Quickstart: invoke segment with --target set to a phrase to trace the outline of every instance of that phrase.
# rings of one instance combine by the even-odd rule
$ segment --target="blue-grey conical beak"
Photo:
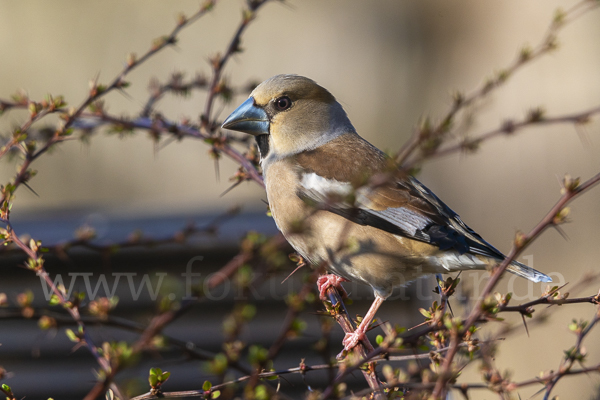
[[[269,134],[269,120],[265,111],[261,108],[255,105],[253,97],[249,97],[246,101],[239,106],[232,114],[227,117],[222,126],[223,128],[233,130],[244,132],[256,136],[265,134]]]

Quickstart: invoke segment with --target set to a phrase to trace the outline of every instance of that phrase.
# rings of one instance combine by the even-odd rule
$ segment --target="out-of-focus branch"
[[[409,169],[417,166],[427,160],[443,157],[452,154],[460,152],[471,152],[477,150],[483,142],[502,135],[508,136],[522,130],[527,127],[563,124],[573,124],[577,126],[583,125],[589,122],[592,117],[600,113],[600,107],[596,107],[585,111],[561,116],[545,116],[542,109],[535,109],[530,111],[524,120],[519,121],[507,120],[499,127],[483,133],[468,137],[458,143],[444,147],[436,148],[430,152],[423,151],[417,156],[403,163],[403,167]]]
[[[214,102],[215,96],[220,93],[221,81],[222,72],[228,60],[233,54],[241,51],[240,45],[242,35],[247,27],[254,19],[256,15],[256,11],[269,0],[252,0],[247,2],[248,8],[243,13],[242,20],[239,25],[224,54],[222,56],[216,55],[211,61],[213,73],[208,95],[205,105],[204,111],[201,117],[201,129],[207,134],[211,135],[215,127],[211,123],[211,112]]]
[[[284,319],[280,333],[276,339],[273,342],[269,350],[267,357],[269,360],[273,360],[278,354],[285,343],[294,322],[302,310],[302,305],[310,293],[314,293],[315,284],[319,275],[324,271],[319,268],[313,270],[310,276],[306,281],[298,293],[294,304],[290,304],[288,311]]]
[[[557,375],[549,379],[547,378],[543,380],[546,382],[546,392],[544,396],[544,400],[548,400],[553,389],[561,378],[565,376],[572,368],[575,362],[582,364],[586,355],[584,350],[582,348],[583,341],[600,319],[600,306],[598,306],[594,316],[590,323],[579,323],[571,329],[577,334],[577,338],[575,346],[565,351],[565,355],[559,366]],[[600,291],[598,295],[600,296]]]
[[[183,28],[201,17],[213,7],[215,1],[209,0],[190,18],[180,17],[176,26],[171,33],[156,40],[148,51],[139,58],[132,54],[128,58],[125,68],[106,86],[93,81],[88,96],[77,108],[62,115],[64,122],[45,143],[41,148],[36,149],[33,140],[24,149],[25,159],[12,182],[3,188],[0,199],[1,211],[0,217],[7,226],[3,231],[5,241],[14,243],[29,255],[28,267],[43,277],[53,292],[59,304],[63,305],[77,323],[79,327],[78,339],[80,344],[84,344],[96,358],[103,372],[103,379],[93,387],[85,398],[90,400],[99,397],[112,384],[112,380],[121,367],[118,362],[114,363],[99,353],[98,349],[91,341],[80,316],[78,307],[70,303],[52,281],[43,267],[43,260],[38,254],[38,244],[34,240],[29,247],[20,241],[9,222],[10,203],[14,192],[21,184],[25,184],[36,172],[29,169],[31,164],[54,145],[68,137],[87,107],[93,104],[99,105],[101,98],[115,89],[122,90],[128,86],[125,77],[133,70],[161,50],[176,43],[178,34]],[[207,102],[206,117],[210,119],[210,109],[216,95],[222,69],[230,56],[237,51],[241,35],[250,21],[254,18],[254,12],[267,1],[248,1],[248,12],[244,13],[243,20],[225,54],[215,65],[213,81]],[[170,322],[185,311],[185,306],[176,311],[164,313],[155,317],[132,348],[132,353],[137,353],[144,349],[153,338]],[[254,178],[257,182],[263,183],[255,169],[245,157],[222,141],[213,141],[212,145],[215,150],[226,154],[247,168],[248,174],[255,172]],[[53,102],[45,106],[28,102],[31,117],[23,126],[21,131],[26,131],[35,122],[64,105],[61,98],[59,107]],[[26,138],[18,130],[8,144],[2,150],[3,155]],[[212,132],[212,128],[207,130],[207,124],[202,123],[203,134],[196,130],[196,136],[206,140]],[[2,110],[15,106],[2,101]],[[123,397],[114,386],[119,398]],[[152,132],[157,128],[153,125]]]
[[[444,117],[437,124],[432,124],[429,120],[425,120],[421,127],[415,130],[411,137],[396,154],[395,159],[399,165],[404,165],[415,151],[422,147],[425,153],[433,153],[440,146],[451,131],[459,112],[463,110],[489,95],[495,89],[506,83],[511,76],[527,64],[554,50],[558,47],[557,34],[567,25],[581,16],[596,8],[600,5],[597,1],[583,0],[566,11],[557,10],[553,19],[542,39],[535,48],[524,46],[517,57],[511,64],[495,73],[494,76],[484,81],[482,85],[469,94],[456,93],[453,97],[453,104]]]
[[[64,124],[58,127],[52,137],[37,151],[33,146],[27,148],[24,161],[11,184],[10,190],[5,187],[0,198],[3,213],[0,217],[8,219],[8,211],[9,207],[7,203],[15,190],[22,184],[26,184],[27,180],[35,173],[29,169],[32,162],[47,151],[55,144],[63,140],[70,135],[71,127],[78,119],[86,108],[113,90],[122,90],[128,86],[125,77],[133,70],[163,49],[176,43],[178,35],[181,30],[197,20],[211,10],[217,0],[207,0],[195,14],[188,18],[181,16],[176,26],[169,35],[157,39],[148,51],[138,58],[132,55],[128,59],[125,67],[112,81],[109,85],[102,85],[93,81],[87,98],[74,110],[64,115]],[[39,120],[36,115],[42,110],[37,103],[31,103],[33,107],[29,106],[32,117],[29,122],[30,126],[35,120]],[[62,98],[60,107],[56,106],[53,101],[47,105],[49,109],[63,107]],[[7,104],[3,103],[3,107]]]
[[[577,298],[553,298],[554,291],[551,292],[535,300],[517,306],[499,305],[498,312],[518,312],[522,314],[531,314],[533,311],[533,306],[542,304],[553,305],[559,305],[583,303],[599,304],[600,300],[600,293],[592,296]]]
[[[437,399],[441,398],[446,386],[447,381],[452,378],[451,372],[453,359],[457,352],[462,334],[472,326],[484,314],[483,303],[488,295],[490,295],[493,289],[510,263],[534,240],[549,227],[556,226],[565,222],[568,211],[565,207],[570,201],[584,193],[596,185],[600,180],[600,173],[599,173],[582,184],[579,183],[579,179],[572,179],[567,176],[563,183],[563,194],[559,200],[539,223],[528,234],[518,233],[514,245],[503,262],[496,267],[493,273],[462,327],[454,327],[451,339],[450,349],[446,355],[438,380],[433,393],[433,397]]]
[[[110,115],[103,110],[97,110],[97,113],[87,113],[82,115],[87,119],[80,121],[78,126],[84,129],[94,129],[99,127],[106,123],[113,124],[128,129],[138,129],[173,135],[177,137],[191,137],[211,142],[213,147],[218,151],[224,154],[245,169],[245,175],[239,179],[252,180],[264,188],[262,175],[258,171],[255,165],[245,156],[230,145],[231,139],[227,136],[223,136],[216,140],[208,135],[201,129],[190,125],[178,124],[169,121],[163,118],[138,118],[131,120]]]
[[[126,241],[114,243],[100,244],[94,242],[96,232],[90,227],[84,226],[75,231],[76,239],[59,243],[55,245],[43,246],[42,249],[45,254],[55,254],[59,257],[63,258],[67,257],[67,251],[76,248],[83,248],[102,253],[113,254],[116,250],[123,249],[141,247],[153,247],[171,244],[183,244],[192,237],[199,234],[212,235],[216,234],[220,226],[226,219],[230,218],[239,212],[239,209],[235,208],[217,217],[206,225],[199,227],[192,223],[188,224],[182,229],[169,236],[161,238],[152,238],[143,235],[143,232],[137,231],[132,232]],[[21,253],[24,250],[18,246],[9,246],[0,247],[0,255],[5,254]]]
[[[578,369],[571,369],[567,371],[558,371],[547,374],[542,377],[538,377],[518,382],[512,382],[508,383],[507,388],[510,392],[519,388],[535,385],[544,384],[545,381],[554,379],[560,376],[588,374],[592,372],[600,373],[600,363],[594,366]],[[382,386],[386,389],[402,388],[416,390],[430,390],[434,387],[435,382],[424,383],[406,382],[402,382],[398,380],[393,380]],[[476,389],[493,390],[488,383],[462,383],[449,386],[451,388],[461,392],[466,396],[467,391]],[[343,398],[344,400],[348,399],[362,398],[373,392],[369,389],[365,389]]]
[[[184,303],[177,309],[167,311],[158,315],[154,316],[142,333],[140,337],[132,346],[133,355],[139,353],[151,345],[153,338],[160,334],[165,327],[176,319],[190,310],[193,305],[197,303],[197,300],[191,300]],[[240,257],[235,257],[227,264],[220,269],[214,276],[219,278],[208,280],[206,290],[213,290],[231,277],[240,268],[253,257],[251,255]],[[105,378],[97,382],[83,400],[93,400],[104,393],[122,366],[116,364]],[[282,235],[276,235],[264,245],[271,248],[279,246],[286,242]],[[241,253],[244,254],[244,249]]]
[[[64,129],[68,129],[77,119],[82,112],[91,104],[111,91],[116,89],[120,90],[126,88],[128,84],[124,79],[130,72],[145,62],[150,58],[165,48],[176,44],[178,36],[181,30],[190,25],[212,10],[218,0],[206,0],[199,10],[190,17],[180,15],[176,26],[170,33],[155,40],[152,45],[142,56],[138,58],[133,54],[128,57],[126,65],[119,75],[117,75],[109,85],[105,86],[96,84],[98,82],[93,82],[88,98],[78,107],[74,113],[70,114],[65,123]]]
[[[170,93],[185,95],[189,93],[194,89],[206,89],[207,85],[207,80],[204,76],[199,74],[193,79],[187,82],[184,81],[184,75],[180,71],[172,74],[170,79],[166,84],[161,84],[155,79],[151,80],[149,89],[150,89],[151,94],[143,108],[140,115],[143,117],[149,117],[155,105],[165,94]]]
[[[329,364],[307,365],[301,362],[300,366],[281,370],[262,372],[256,375],[248,375],[217,385],[211,387],[212,392],[240,383],[248,381],[255,377],[259,379],[263,379],[281,376],[291,374],[305,374],[312,371],[318,371],[342,368],[346,368],[345,362],[341,361],[336,364]],[[198,397],[205,396],[207,393],[203,390],[190,390],[192,391],[170,392],[165,392],[158,394],[150,392],[135,397],[130,400],[147,400],[159,398]],[[422,354],[399,356],[391,356],[383,358],[372,358],[371,361],[375,363],[385,361],[398,361],[425,360],[431,358],[431,353]],[[440,354],[448,350],[448,348],[437,350],[432,353]],[[362,394],[368,394],[374,391],[370,390],[358,392]],[[385,385],[381,384],[381,388],[390,387],[389,383]]]
[[[23,106],[23,108],[28,107],[30,115],[28,120],[24,122],[21,126],[12,133],[12,136],[8,142],[0,148],[0,158],[3,156],[16,146],[20,146],[20,150],[25,154],[27,154],[28,150],[24,142],[27,137],[27,133],[33,124],[50,114],[60,111],[65,104],[64,103],[61,98],[54,99],[49,96],[49,99],[44,101],[40,104],[33,102],[26,98],[23,98],[20,104],[13,103],[11,107]],[[0,110],[7,106],[7,102],[0,101]]]
[[[257,376],[260,379],[270,378],[290,374],[305,374],[312,371],[328,370],[338,368],[344,364],[340,363],[336,364],[307,365],[302,362],[299,367],[295,367],[286,369],[259,373]],[[135,397],[130,400],[147,400],[165,397],[165,398],[192,397],[201,397],[206,395],[206,391],[202,390],[190,390],[192,391],[170,392],[164,392],[159,395],[149,392]],[[238,378],[235,380],[212,386],[211,391],[222,389],[226,387],[247,381],[253,378],[252,374]],[[418,359],[425,359],[429,358],[429,353],[425,354],[407,356],[389,357],[393,361],[406,361]],[[372,361],[376,362],[384,360],[381,359]],[[369,389],[368,393],[372,392]]]
[[[5,388],[4,385],[1,385],[0,388],[0,392],[1,392],[5,395],[7,400],[16,400],[16,398],[14,394],[10,388]]]
[[[71,326],[78,323],[68,315],[44,309],[34,309],[32,314],[25,317],[20,309],[12,309],[0,309],[0,320],[14,320],[33,319],[45,317],[51,318],[56,327],[65,326]],[[113,327],[132,332],[142,333],[146,326],[124,318],[108,315],[105,317],[85,316],[81,316],[81,320],[88,326],[100,325]],[[160,335],[170,344],[181,349],[181,351],[193,359],[205,361],[209,361],[214,359],[215,354],[197,347],[194,343],[181,340],[165,334]],[[241,370],[243,372],[248,370]]]
[[[2,235],[4,238],[4,242],[13,242],[27,254],[28,260],[25,267],[33,271],[44,280],[53,293],[55,299],[70,315],[77,324],[78,328],[78,332],[76,335],[79,345],[83,345],[88,349],[95,359],[104,373],[110,373],[111,367],[109,360],[102,355],[92,340],[81,317],[79,307],[77,303],[66,298],[63,292],[54,283],[47,272],[44,267],[44,261],[39,252],[39,244],[32,239],[29,245],[24,244],[13,229],[11,223],[6,219],[1,219],[0,222],[6,224],[7,228],[2,230]]]
[[[207,78],[203,74],[198,74],[192,79],[185,81],[183,72],[174,72],[167,83],[162,84],[156,79],[151,80],[149,88],[151,94],[143,108],[140,117],[150,117],[156,105],[165,95],[169,93],[186,96],[195,89],[202,90],[209,90]],[[256,85],[253,81],[244,87],[236,88],[229,87],[223,84],[217,90],[221,95],[228,99],[236,95],[249,93]]]

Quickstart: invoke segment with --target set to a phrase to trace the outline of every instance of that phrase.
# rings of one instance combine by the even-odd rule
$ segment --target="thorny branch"
[[[29,169],[31,164],[54,145],[64,140],[71,134],[71,127],[76,124],[85,109],[113,90],[122,90],[128,86],[125,77],[135,68],[166,47],[175,44],[180,30],[202,17],[214,6],[215,1],[209,0],[194,14],[189,18],[181,16],[176,26],[170,34],[155,41],[150,49],[139,58],[132,54],[128,58],[126,68],[107,86],[92,82],[88,97],[73,111],[63,114],[64,121],[42,147],[36,150],[34,141],[25,146],[20,145],[27,139],[27,132],[34,123],[50,113],[56,112],[64,106],[63,98],[54,99],[38,104],[24,98],[20,106],[27,104],[30,112],[30,118],[22,127],[13,134],[13,138],[0,150],[0,157],[16,146],[20,146],[24,153],[25,159],[13,181],[2,188],[2,196],[0,200],[0,218],[7,228],[3,230],[3,241],[14,243],[29,256],[28,268],[33,270],[44,279],[53,292],[57,302],[63,306],[77,323],[79,328],[77,336],[80,344],[85,345],[96,359],[105,377],[87,394],[86,399],[96,399],[110,386],[120,399],[125,399],[116,386],[112,384],[112,379],[119,369],[120,364],[110,362],[106,355],[99,352],[98,348],[91,340],[80,315],[78,305],[65,298],[65,294],[58,289],[43,267],[43,258],[38,254],[39,244],[32,240],[29,246],[23,243],[13,229],[9,221],[9,214],[14,191],[22,184],[26,185],[35,172]],[[163,314],[154,319],[133,347],[134,352],[140,352],[173,317],[169,318]],[[207,105],[209,113],[213,101],[222,68],[232,52],[239,49],[231,44],[215,71],[215,75]],[[228,146],[219,145],[217,149],[237,159],[242,164],[248,164],[238,152]],[[252,19],[252,15],[245,13],[241,27],[233,38],[236,46],[244,29]],[[252,13],[266,1],[250,2],[249,6]],[[3,101],[0,105],[3,111],[11,107],[10,103]],[[256,170],[253,166],[249,170]],[[208,136],[203,134],[203,139]],[[261,178],[256,181],[262,182]]]
[[[481,295],[475,303],[471,312],[467,318],[462,328],[455,327],[452,333],[450,349],[444,360],[443,366],[433,393],[434,398],[441,398],[446,384],[452,377],[452,361],[457,352],[461,336],[484,314],[483,304],[486,298],[492,291],[497,284],[509,264],[513,260],[534,240],[549,227],[557,226],[565,221],[568,211],[565,207],[570,201],[584,193],[596,185],[600,180],[600,173],[580,185],[578,179],[574,180],[567,176],[563,183],[563,191],[564,193],[555,205],[538,224],[528,234],[518,233],[513,247],[503,262],[497,267],[487,283]]]
[[[348,369],[344,361],[340,361],[336,364],[329,364],[307,365],[302,363],[297,367],[273,371],[263,372],[256,375],[257,379],[263,379],[281,376],[291,374],[305,374],[314,371],[337,369]],[[131,400],[148,400],[163,397],[198,397],[206,395],[206,392],[202,390],[191,390],[193,391],[169,392],[163,392],[159,394],[149,392],[132,398]],[[375,363],[387,361],[409,361],[419,359],[430,359],[431,353],[399,356],[390,356],[369,359]],[[225,382],[221,384],[212,386],[211,390],[214,391],[233,385],[247,381],[253,378],[253,375],[246,375],[231,381]],[[448,348],[437,350],[433,353],[442,353],[448,350]],[[372,389],[359,393],[368,394],[377,389]],[[381,384],[382,389],[391,386]]]
[[[526,118],[520,121],[507,120],[499,127],[472,137],[468,137],[456,144],[439,148],[431,152],[423,152],[419,155],[404,163],[403,167],[407,169],[413,168],[428,160],[442,157],[462,151],[472,152],[479,148],[483,142],[502,135],[511,135],[527,127],[534,126],[564,124],[573,124],[576,126],[580,126],[589,122],[592,117],[600,113],[600,107],[596,107],[589,110],[567,115],[557,116],[545,116],[543,110],[539,108],[531,110],[526,117]]]
[[[397,153],[395,157],[396,162],[406,168],[435,155],[452,130],[459,113],[489,95],[495,89],[506,83],[518,70],[544,55],[553,51],[558,47],[557,34],[567,25],[588,12],[595,9],[600,5],[597,1],[583,0],[566,11],[558,10],[555,15],[543,38],[536,47],[523,46],[516,59],[506,67],[496,72],[494,76],[486,80],[476,89],[467,95],[458,92],[454,94],[452,106],[443,118],[436,124],[432,124],[428,119],[424,120],[421,126],[415,130],[410,138]],[[453,151],[468,149],[468,145],[480,144],[482,140],[488,139],[497,134],[492,134],[484,139],[473,142],[468,141],[453,147],[453,150],[443,150],[443,155]],[[411,161],[411,156],[418,150],[422,153]],[[507,128],[503,127],[500,132]]]
[[[583,339],[587,336],[594,326],[600,319],[600,305],[599,305],[592,320],[589,324],[585,322],[578,323],[574,321],[571,327],[570,325],[571,330],[577,334],[577,338],[575,346],[565,351],[565,356],[561,361],[557,373],[553,376],[549,378],[545,377],[546,392],[543,400],[548,400],[553,389],[560,379],[569,373],[576,362],[582,364],[587,353],[582,349]]]
[[[171,33],[156,40],[148,51],[138,58],[134,55],[129,55],[125,68],[107,86],[99,84],[95,81],[91,81],[91,87],[87,98],[73,111],[64,114],[64,123],[56,129],[53,135],[37,152],[34,146],[29,147],[25,155],[25,159],[11,185],[3,188],[3,192],[0,201],[4,213],[8,212],[8,201],[20,184],[24,184],[32,177],[32,171],[28,170],[32,162],[47,151],[55,144],[63,140],[71,134],[71,128],[76,122],[87,107],[112,91],[124,89],[130,84],[124,80],[128,74],[157,53],[167,47],[175,44],[180,31],[203,16],[212,9],[216,0],[209,0],[194,14],[188,18],[181,16],[176,26]],[[32,121],[36,119],[39,112],[52,112],[64,106],[62,99],[50,100],[45,108],[42,104],[36,104],[25,99],[29,107]],[[9,218],[6,214],[1,218]],[[7,104],[3,102],[3,107]]]
[[[153,79],[150,83],[149,88],[151,94],[143,108],[140,117],[150,117],[157,103],[168,93],[172,93],[176,95],[188,95],[193,89],[199,89],[208,90],[208,80],[203,74],[198,74],[192,79],[185,81],[183,72],[174,72],[167,83],[161,84],[157,79]],[[222,82],[221,87],[217,89],[218,93],[227,99],[240,94],[249,93],[257,84],[253,82],[241,88],[232,88],[226,85]]]
[[[510,306],[503,304],[499,305],[498,312],[518,312],[522,314],[531,314],[533,311],[533,306],[542,304],[555,305],[560,305],[582,303],[600,304],[600,299],[598,294],[586,297],[578,298],[554,298],[555,290],[551,290],[550,292],[535,300],[516,306]]]
[[[359,342],[352,350],[352,358],[356,368],[360,366],[366,366],[361,371],[369,386],[376,395],[376,399],[383,399],[382,394],[379,389],[382,384],[377,375],[375,367],[375,363],[368,361],[375,356],[372,344],[365,337],[366,343]],[[345,307],[340,293],[334,287],[329,287],[326,294],[330,297],[331,306],[326,305],[329,309],[330,314],[334,317],[336,321],[342,328],[345,333],[353,333],[356,328]],[[335,379],[324,391],[322,397],[325,399],[334,395],[337,386],[354,368],[346,366]]]
[[[249,24],[255,18],[257,10],[269,0],[253,0],[248,2],[248,9],[244,12],[242,20],[238,28],[228,46],[225,52],[222,56],[217,55],[212,59],[213,77],[210,85],[208,98],[206,102],[204,111],[201,118],[202,122],[201,128],[211,134],[217,126],[210,126],[211,118],[211,112],[214,102],[214,98],[220,91],[220,87],[222,87],[221,80],[223,69],[230,57],[234,54],[241,51],[240,43],[242,35]]]
[[[9,221],[1,218],[0,222],[6,223],[7,229],[3,230],[2,235],[5,241],[13,242],[26,253],[29,258],[25,267],[35,272],[38,276],[42,277],[48,286],[52,291],[55,299],[71,316],[78,326],[78,331],[77,335],[80,345],[84,345],[91,353],[103,371],[110,371],[111,367],[108,360],[98,351],[98,348],[91,339],[84,323],[81,317],[78,302],[65,298],[65,293],[56,286],[43,266],[44,261],[38,251],[40,246],[32,239],[29,245],[24,244],[14,231]],[[117,393],[120,392],[116,386],[112,389]]]
[[[177,308],[154,316],[141,334],[139,339],[132,346],[132,353],[137,354],[147,348],[151,348],[153,339],[162,332],[167,325],[187,312],[200,300],[185,301]],[[217,287],[230,278],[233,274],[253,257],[257,254],[241,252],[240,256],[234,258],[227,264],[223,266],[219,272],[214,275],[216,278],[207,282],[207,289],[211,290]],[[95,385],[85,398],[84,400],[93,400],[105,392],[108,386],[122,366],[116,365],[106,377]],[[275,235],[265,246],[268,248],[277,248],[285,243],[285,239],[280,235]]]
[[[514,390],[520,388],[535,385],[544,384],[545,381],[554,379],[560,376],[589,374],[591,372],[600,372],[600,364],[579,369],[572,369],[562,373],[559,371],[549,373],[542,378],[534,378],[517,382],[511,382],[509,385],[510,390]],[[419,390],[426,391],[431,390],[434,386],[436,382],[423,383],[403,382],[394,378],[384,385],[384,389],[394,389],[405,388],[411,390]],[[470,390],[479,389],[490,390],[490,385],[483,383],[463,383],[451,385],[449,387],[465,394]],[[351,396],[344,397],[344,399],[352,399],[358,397],[369,395],[372,391],[366,389],[355,393]]]
[[[179,124],[171,122],[162,117],[153,119],[145,118],[141,118],[130,120],[109,115],[103,110],[98,109],[96,112],[82,115],[88,119],[85,123],[86,126],[95,128],[100,126],[105,123],[109,123],[129,129],[135,129],[146,130],[150,132],[168,134],[173,135],[178,138],[187,137],[195,138],[210,142],[216,151],[224,154],[242,167],[244,171],[239,177],[239,181],[251,180],[264,187],[263,179],[256,167],[257,160],[242,154],[230,145],[233,138],[225,135],[215,138],[208,135],[202,129],[186,124]]]

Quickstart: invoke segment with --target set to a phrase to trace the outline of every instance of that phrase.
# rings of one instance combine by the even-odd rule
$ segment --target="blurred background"
[[[423,117],[439,118],[450,108],[452,90],[468,92],[511,62],[524,44],[536,45],[541,40],[557,8],[568,9],[575,1],[429,1],[293,0],[265,5],[242,39],[243,53],[235,54],[224,73],[232,85],[240,86],[281,73],[305,74],[332,92],[343,105],[359,133],[376,146],[392,152],[400,148]],[[266,196],[258,185],[246,182],[221,198],[238,166],[224,158],[220,163],[220,179],[216,178],[214,163],[204,142],[188,139],[170,144],[157,152],[145,132],[121,140],[113,135],[94,135],[89,143],[68,142],[36,161],[34,168],[40,172],[30,183],[39,197],[22,187],[18,190],[12,216],[15,228],[51,244],[72,238],[74,228],[86,222],[97,227],[100,241],[120,240],[141,226],[148,235],[167,236],[188,220],[204,222],[234,206],[242,206],[242,214],[229,222],[220,241],[207,241],[191,253],[170,253],[163,257],[179,272],[193,254],[215,255],[214,268],[230,254],[245,231],[252,229],[274,234],[274,223],[264,214]],[[20,88],[39,101],[47,94],[64,96],[69,105],[77,105],[87,96],[89,80],[107,83],[122,70],[128,52],[143,53],[155,38],[172,31],[178,12],[190,15],[198,8],[198,1],[0,2],[0,98],[7,99]],[[475,154],[457,154],[426,163],[418,177],[480,234],[503,251],[508,251],[516,229],[528,231],[542,218],[559,197],[560,181],[565,173],[586,179],[600,171],[600,122],[598,118],[578,129],[569,124],[530,128],[486,142]],[[500,126],[507,119],[521,120],[531,108],[542,106],[550,117],[580,112],[600,105],[600,12],[586,14],[559,33],[559,49],[523,68],[480,106],[468,133],[475,135]],[[112,93],[106,99],[107,109],[114,114],[137,115],[148,97],[148,82],[154,77],[165,83],[172,73],[180,71],[191,77],[200,72],[210,76],[209,57],[224,50],[239,22],[244,1],[220,1],[211,13],[181,33],[178,45],[162,52],[131,74],[126,94]],[[600,188],[573,202],[570,224],[564,226],[568,241],[552,229],[527,249],[523,261],[557,278],[557,283],[576,282],[586,271],[599,271]],[[593,307],[580,304],[556,311],[551,318],[552,329],[532,328],[529,338],[523,330],[503,344],[497,358],[499,368],[513,371],[515,381],[534,377],[542,370],[554,369],[575,338],[566,327],[573,318],[591,319]],[[21,322],[0,326],[0,364],[16,373],[8,383],[14,386],[48,372],[27,352],[39,338],[26,341],[14,332],[36,326]],[[157,108],[172,121],[187,118],[197,122],[206,93],[196,92],[189,98],[166,96]],[[592,398],[600,381],[597,375],[562,380],[554,393],[569,398]],[[19,272],[13,259],[4,261],[0,292],[16,293],[18,285],[35,285],[38,279]],[[0,117],[0,132],[7,133],[27,118],[20,112],[10,112]],[[589,364],[600,362],[599,333],[595,332],[587,340]],[[7,182],[15,172],[15,163],[1,160],[0,182]],[[223,119],[245,98],[237,96],[230,105],[214,107]],[[398,301],[387,306],[386,318],[399,324]],[[28,398],[55,396],[46,386],[28,394]],[[470,367],[461,378],[465,382],[479,379],[476,367]],[[527,282],[516,282],[510,289],[525,296],[529,289]],[[120,258],[121,268],[147,268],[138,262]],[[536,388],[522,389],[522,399],[534,395]],[[414,305],[407,321],[420,321]],[[539,297],[546,285],[535,284],[534,295]],[[498,289],[505,291],[510,280],[506,277]],[[594,286],[572,296],[592,294]],[[486,398],[490,393],[473,393],[473,398]],[[66,341],[59,355],[70,351]],[[521,323],[517,316],[506,323]],[[365,313],[361,305],[353,313]]]

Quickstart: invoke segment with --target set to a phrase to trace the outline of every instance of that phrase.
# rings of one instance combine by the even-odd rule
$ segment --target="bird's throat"
[[[268,134],[265,134],[261,135],[255,136],[255,139],[257,143],[261,156],[262,160],[266,158],[269,152],[269,136]]]

